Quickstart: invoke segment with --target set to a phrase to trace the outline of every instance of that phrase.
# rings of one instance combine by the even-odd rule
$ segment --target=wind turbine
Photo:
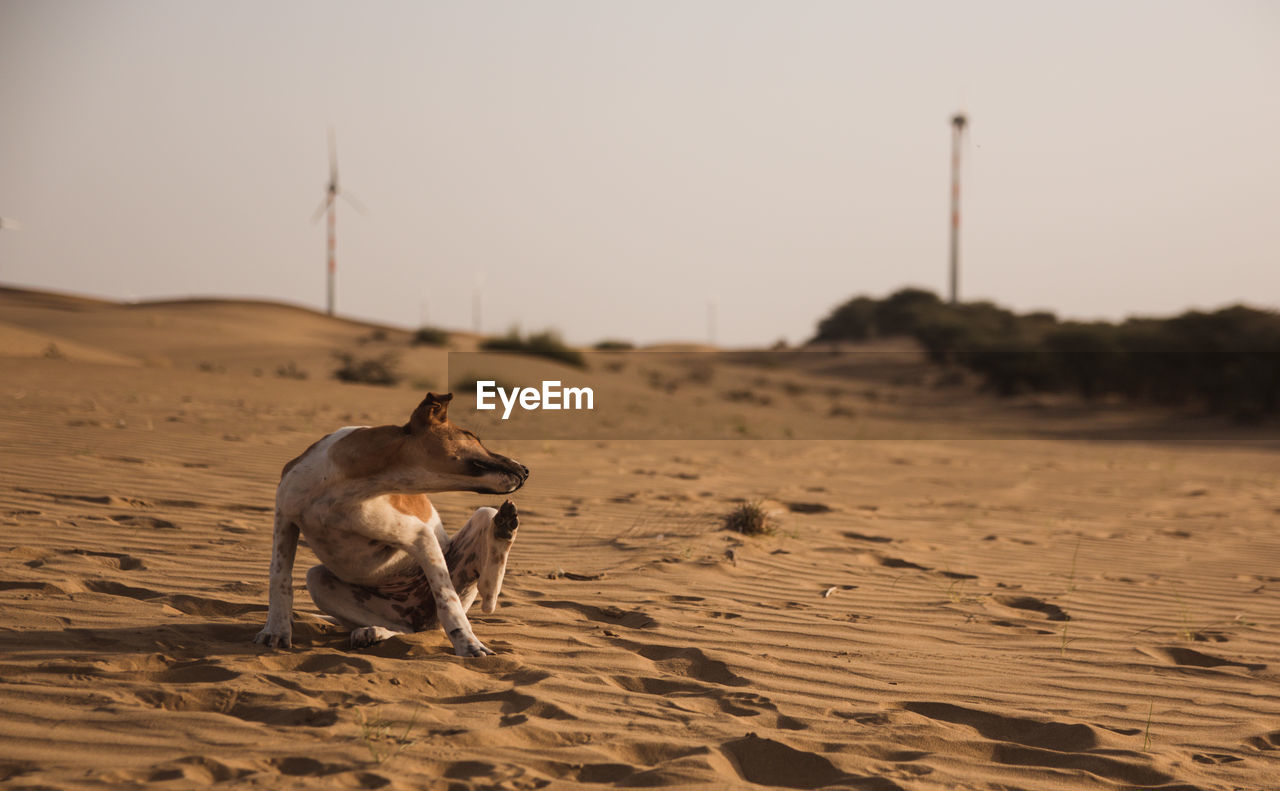
[[[342,195],[350,205],[362,214],[367,214],[366,209],[352,194],[342,192],[339,181],[335,131],[331,126],[329,130],[329,148],[330,176],[325,196],[312,219],[313,224],[327,211],[327,314],[333,316],[335,309],[336,241],[336,205],[338,196]]]
[[[961,143],[967,122],[967,117],[962,111],[951,117],[952,134],[951,193],[949,264],[950,288],[949,303],[953,305],[957,304],[959,295],[959,243],[960,221],[960,165]]]

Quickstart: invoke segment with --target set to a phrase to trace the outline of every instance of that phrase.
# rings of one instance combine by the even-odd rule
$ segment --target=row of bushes
[[[525,336],[513,329],[505,335],[487,338],[479,344],[483,350],[515,352],[540,356],[578,367],[585,367],[586,363],[582,353],[564,343],[555,331],[550,330]],[[333,375],[341,381],[388,386],[395,386],[403,378],[399,370],[399,356],[394,351],[371,357],[359,357],[348,352],[334,352],[339,365]],[[444,346],[448,341],[448,332],[424,326],[416,332],[412,342],[416,345]]]
[[[1019,314],[988,302],[945,304],[933,293],[918,289],[903,289],[882,300],[859,296],[845,303],[820,322],[814,341],[861,340],[892,336],[912,336],[920,342],[933,362],[963,366],[979,374],[987,387],[1004,395],[1040,391],[1073,391],[1087,398],[1113,396],[1170,406],[1192,406],[1244,420],[1254,420],[1280,412],[1280,314],[1239,305],[1210,312],[1191,311],[1168,319],[1133,318],[1120,323],[1059,321],[1051,312]]]
[[[522,353],[547,358],[580,368],[586,366],[586,362],[581,351],[567,345],[556,331],[551,330],[523,335],[514,327],[506,335],[487,338],[480,343],[480,348],[487,351],[502,351]]]

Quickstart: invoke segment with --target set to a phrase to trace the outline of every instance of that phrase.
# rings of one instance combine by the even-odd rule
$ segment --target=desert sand
[[[300,549],[294,648],[275,652],[251,642],[265,620],[273,495],[282,465],[322,435],[344,425],[402,423],[426,389],[444,390],[445,349],[408,346],[408,334],[275,304],[216,300],[127,305],[5,289],[0,299],[0,785],[13,788],[514,788],[601,786],[919,789],[1267,789],[1280,787],[1280,451],[1242,431],[1210,441],[1182,441],[1166,421],[1162,438],[1080,439],[1037,434],[1037,409],[915,379],[816,382],[809,371],[765,371],[749,383],[759,404],[717,397],[746,375],[729,366],[681,387],[702,416],[734,416],[744,439],[642,439],[652,418],[637,409],[615,439],[484,439],[532,468],[529,484],[513,496],[523,518],[497,613],[470,612],[476,632],[498,655],[461,660],[437,629],[357,650],[312,605],[301,580],[314,558]],[[393,388],[343,383],[330,378],[334,352],[400,351],[407,381]],[[826,424],[865,415],[868,439],[770,439],[769,421],[793,412],[811,438]],[[760,500],[778,521],[773,535],[745,536],[723,530],[723,516],[740,502]],[[454,493],[432,496],[451,531],[493,497]],[[651,383],[619,369],[616,390],[640,400]],[[1069,419],[1125,438],[1111,418],[1075,411]],[[844,387],[841,410],[805,404],[829,386]],[[475,339],[457,334],[454,348],[474,348]]]

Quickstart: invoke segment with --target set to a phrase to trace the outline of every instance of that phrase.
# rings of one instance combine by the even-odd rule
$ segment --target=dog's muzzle
[[[514,484],[504,491],[494,490],[489,493],[511,493],[521,488],[529,477],[530,472],[527,467],[509,458],[495,455],[491,460],[473,462],[474,466],[483,473],[498,473],[515,478]]]

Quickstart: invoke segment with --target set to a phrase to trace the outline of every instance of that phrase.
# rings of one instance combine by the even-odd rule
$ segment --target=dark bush
[[[634,344],[630,341],[610,339],[606,339],[596,343],[593,348],[599,351],[625,351],[634,349]]]
[[[907,288],[879,301],[862,295],[845,303],[820,322],[814,341],[858,340],[887,335],[914,336],[933,363],[960,365],[979,374],[985,387],[1003,395],[1040,391],[1071,391],[1090,399],[1111,396],[1169,406],[1191,406],[1249,422],[1280,412],[1280,314],[1237,305],[1210,312],[1193,311],[1168,319],[1134,318],[1120,324],[1061,322],[1050,312],[1018,314],[988,302],[947,305],[928,292]]]
[[[820,321],[814,342],[845,340],[862,341],[876,336],[877,332],[876,315],[877,301],[867,297],[857,297],[836,308],[831,315]]]
[[[427,326],[423,326],[416,330],[413,335],[411,341],[412,345],[425,345],[441,347],[447,345],[450,337],[447,331],[435,327]]]
[[[577,367],[585,367],[585,361],[581,352],[565,344],[555,331],[549,330],[523,337],[517,329],[513,329],[504,336],[492,337],[480,343],[483,350],[516,352],[539,356],[559,361]]]
[[[914,288],[905,288],[882,300],[862,296],[856,297],[837,307],[831,315],[821,321],[814,341],[865,340],[880,337],[911,335],[918,329],[924,317],[932,314],[943,305],[937,296],[931,292]]]
[[[392,352],[372,358],[357,358],[352,354],[344,352],[336,352],[335,355],[341,366],[332,374],[340,380],[346,382],[386,386],[395,386],[403,379],[397,369],[398,357]]]

